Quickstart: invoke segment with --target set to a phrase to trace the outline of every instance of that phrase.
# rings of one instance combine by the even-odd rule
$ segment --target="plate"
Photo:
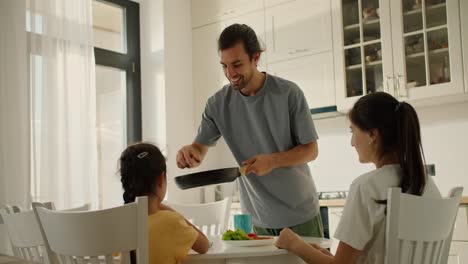
[[[275,240],[277,240],[273,237],[271,237],[267,239],[249,240],[222,240],[222,242],[226,245],[234,247],[248,247],[265,246],[269,246],[274,245]]]

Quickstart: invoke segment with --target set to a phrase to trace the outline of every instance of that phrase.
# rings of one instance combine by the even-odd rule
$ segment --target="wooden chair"
[[[175,210],[181,214],[194,225],[196,226],[206,235],[212,236],[213,235],[220,235],[226,231],[228,226],[229,217],[229,213],[231,205],[231,198],[229,197],[222,200],[221,201],[203,204],[183,204],[177,203],[165,202],[163,203],[167,205]]]
[[[453,228],[463,189],[463,187],[456,187],[450,191],[449,197],[440,199],[423,197],[401,193],[401,188],[390,188],[388,194],[387,220],[386,223],[386,249],[385,264],[393,264],[397,263],[402,264],[408,263],[415,264],[441,264],[447,262],[448,252],[450,246]]]
[[[56,258],[61,263],[114,263],[114,259],[113,254],[118,252],[122,253],[120,263],[130,263],[130,251],[136,250],[136,257],[137,263],[145,264],[149,262],[148,253],[148,231],[147,222],[148,212],[147,197],[137,197],[136,202],[113,208],[95,211],[85,211],[77,212],[57,211],[51,210],[41,207],[35,207],[34,209],[39,220],[42,232],[46,238],[46,247],[51,259]]]

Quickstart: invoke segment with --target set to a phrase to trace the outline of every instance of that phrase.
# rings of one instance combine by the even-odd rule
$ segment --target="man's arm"
[[[290,150],[268,154],[263,154],[257,155],[243,162],[243,165],[247,165],[246,174],[250,173],[254,173],[259,176],[262,176],[268,173],[277,168],[288,167],[304,164],[316,159],[318,155],[318,145],[316,141],[308,143],[294,147]]]
[[[182,169],[185,168],[193,168],[199,166],[203,160],[207,152],[209,147],[205,145],[201,144],[197,142],[193,142],[191,145],[187,145],[181,148],[178,152],[176,158],[177,166]]]

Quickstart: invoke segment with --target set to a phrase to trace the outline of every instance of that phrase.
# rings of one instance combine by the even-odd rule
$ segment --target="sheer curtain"
[[[30,69],[32,133],[32,195],[34,200],[55,202],[57,208],[73,207],[88,203],[98,206],[97,152],[95,123],[96,113],[95,63],[92,42],[92,21],[91,0],[30,0],[26,2],[27,7],[26,24],[30,54]]]

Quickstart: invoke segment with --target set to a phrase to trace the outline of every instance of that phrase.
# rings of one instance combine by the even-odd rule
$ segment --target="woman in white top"
[[[407,103],[398,101],[389,94],[379,92],[364,96],[358,100],[348,114],[352,136],[351,145],[356,149],[361,163],[374,163],[377,169],[359,177],[353,181],[340,222],[336,231],[335,236],[340,242],[335,256],[316,245],[307,244],[287,228],[282,231],[276,244],[279,248],[284,248],[296,254],[308,263],[344,263],[348,264],[361,263],[384,263],[385,249],[385,227],[387,192],[389,187],[401,187],[403,192],[416,195],[434,197],[441,197],[439,191],[431,178],[427,177],[424,165],[424,158],[421,143],[419,120],[413,107]]]

